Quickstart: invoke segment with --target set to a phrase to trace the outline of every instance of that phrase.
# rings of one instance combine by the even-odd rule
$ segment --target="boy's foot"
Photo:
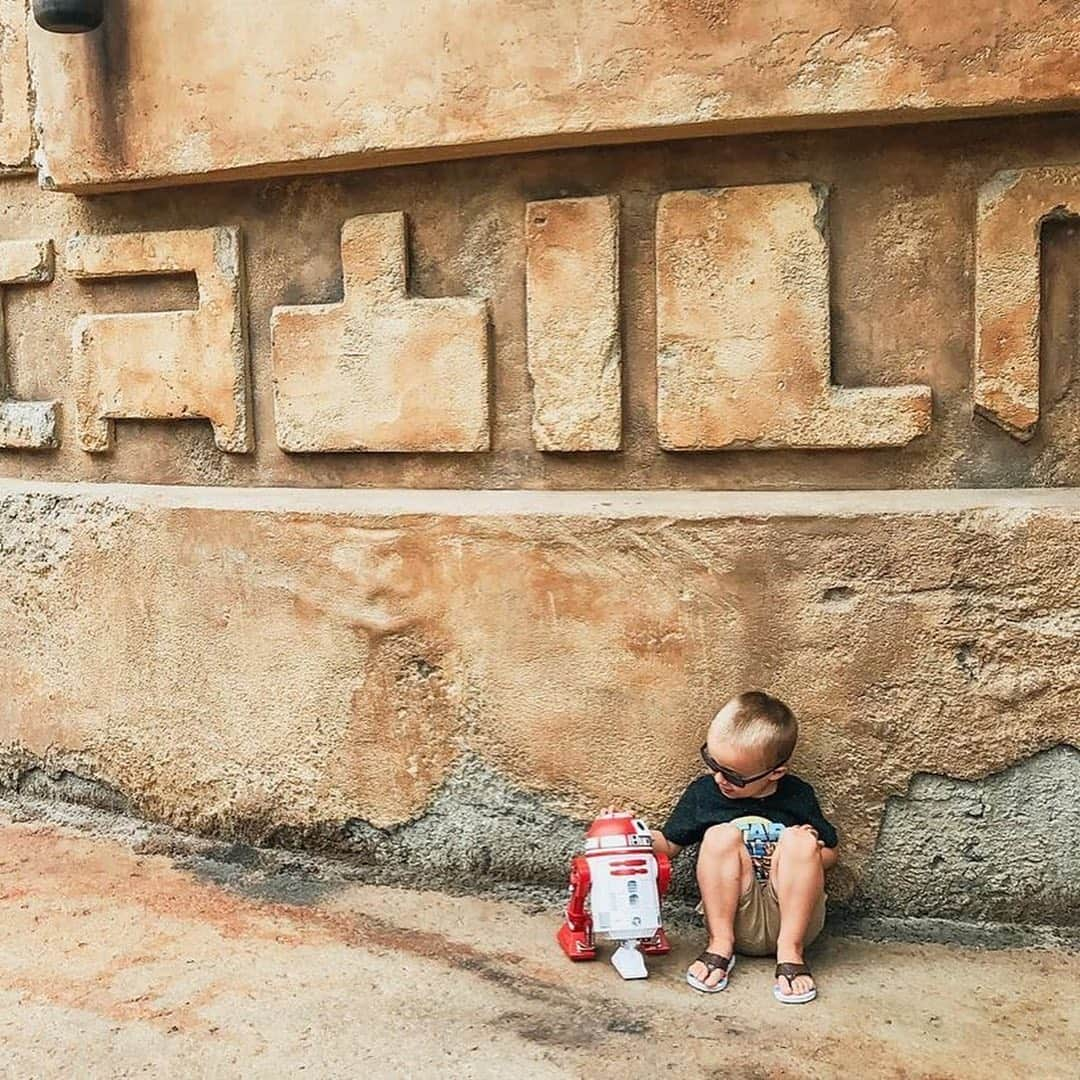
[[[777,962],[775,973],[776,981],[773,988],[774,996],[778,1002],[785,1004],[803,1004],[814,1000],[817,995],[816,985],[810,969],[804,962]]]
[[[715,993],[724,990],[728,984],[729,976],[735,961],[734,955],[724,955],[706,950],[701,953],[687,971],[686,982],[694,989],[704,993]]]

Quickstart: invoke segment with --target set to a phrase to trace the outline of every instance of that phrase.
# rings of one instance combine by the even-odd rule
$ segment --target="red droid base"
[[[669,857],[653,850],[652,837],[645,823],[628,813],[605,813],[596,819],[586,833],[584,855],[575,856],[571,865],[569,896],[564,922],[556,938],[569,959],[577,961],[596,958],[594,931],[620,943],[611,961],[624,980],[648,977],[642,954],[666,954],[671,948],[662,926],[660,898],[667,892],[671,871]]]

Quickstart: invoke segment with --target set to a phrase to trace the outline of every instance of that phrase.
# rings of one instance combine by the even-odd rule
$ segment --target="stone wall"
[[[387,830],[420,818],[460,763],[471,757],[575,817],[615,797],[657,818],[696,770],[694,749],[718,699],[737,686],[770,685],[804,718],[797,767],[817,783],[844,836],[845,862],[833,892],[845,896],[872,850],[886,797],[904,792],[916,772],[976,778],[1058,743],[1080,739],[1075,703],[1080,667],[1075,641],[1080,592],[1076,538],[1080,507],[1073,493],[596,494],[543,492],[334,492],[8,483],[0,486],[4,665],[1,721],[16,741],[6,757],[9,779],[34,766],[88,775],[124,793],[139,812],[192,828],[260,839],[356,820]],[[1040,914],[1065,917],[1074,898],[1066,887]]]
[[[1073,105],[1076,5],[997,4],[943,19],[914,4],[895,17],[872,5],[678,5],[603,5],[485,3],[480,32],[461,35],[462,4],[424,5],[423,32],[390,34],[367,3],[332,4],[297,28],[295,7],[113,2],[103,30],[64,41],[26,28],[22,2],[0,4],[0,286],[6,354],[0,361],[0,734],[6,783],[63,792],[94,784],[138,813],[211,833],[298,844],[330,835],[375,861],[404,853],[448,878],[467,872],[558,881],[575,820],[615,798],[658,818],[694,771],[702,730],[720,700],[756,684],[788,697],[803,719],[798,769],[817,784],[842,829],[845,854],[830,891],[876,912],[921,918],[920,894],[953,918],[1070,923],[1078,900],[1062,855],[1042,890],[1031,887],[1030,852],[1010,843],[1010,812],[1038,761],[1056,763],[1040,804],[1075,847],[1076,820],[1060,809],[1076,743],[1080,400],[1075,393],[1080,135],[1073,115],[1016,116]],[[931,786],[993,793],[993,860],[927,861]],[[379,82],[407,38],[425,76]],[[503,853],[483,839],[494,826],[507,831]],[[940,888],[911,888],[940,867]],[[374,85],[393,100],[356,102]],[[469,811],[477,789],[501,794]]]
[[[916,775],[905,794],[889,800],[875,852],[867,867],[856,907],[867,912],[882,910],[904,919],[977,921],[985,919],[1022,926],[1045,921],[1047,912],[1055,912],[1058,922],[1075,930],[1080,921],[1076,884],[1080,877],[1080,857],[1074,844],[1080,812],[1075,795],[1080,786],[1080,753],[1073,747],[1059,746],[1031,757],[1009,769],[979,780],[967,781],[926,774]]]

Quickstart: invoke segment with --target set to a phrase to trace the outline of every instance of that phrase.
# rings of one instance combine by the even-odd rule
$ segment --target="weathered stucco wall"
[[[42,173],[47,183],[69,189],[369,166],[528,148],[748,130],[766,130],[1075,107],[1080,79],[1079,6],[1072,0],[980,0],[951,5],[918,0],[901,5],[880,0],[778,0],[767,4],[745,0],[466,0],[389,4],[371,0],[285,0],[225,4],[210,0],[109,0],[106,24],[99,33],[75,38],[30,34]]]
[[[1074,113],[913,124],[911,120],[1073,108],[1080,76],[1076,3],[942,5],[675,3],[224,4],[113,0],[105,30],[65,41],[27,28],[22,0],[0,0],[0,748],[4,783],[62,796],[92,792],[118,807],[205,831],[288,843],[333,842],[372,862],[415,861],[445,880],[464,873],[558,881],[583,815],[616,798],[658,817],[692,774],[703,727],[726,694],[760,684],[790,699],[804,721],[798,767],[819,786],[845,837],[831,893],[879,914],[1075,923],[1074,864],[1051,849],[1052,871],[1038,881],[1022,794],[1031,789],[1065,847],[1080,845],[1072,799],[1080,680],[1080,397],[1075,392],[1080,284],[1080,133]],[[937,803],[963,846],[937,860],[928,805]]]
[[[875,853],[867,866],[856,907],[864,911],[882,911],[901,918],[976,921],[984,919],[1020,925],[1044,922],[1049,911],[1060,925],[1080,926],[1080,854],[1074,841],[1080,830],[1080,750],[1059,745],[1001,772],[973,781],[924,774],[916,775],[905,794],[889,799]]]
[[[1063,741],[1080,742],[1077,715],[1080,503],[1071,495],[635,495],[232,492],[7,483],[1,490],[0,719],[11,743],[9,770],[44,761],[114,785],[142,812],[183,825],[259,836],[356,818],[386,828],[420,816],[462,756],[475,755],[520,786],[553,796],[568,811],[582,815],[612,799],[627,800],[655,818],[697,771],[696,748],[717,701],[741,686],[770,685],[805,718],[798,767],[818,784],[845,837],[845,869],[834,888],[843,893],[872,850],[884,801],[922,771],[974,778]]]

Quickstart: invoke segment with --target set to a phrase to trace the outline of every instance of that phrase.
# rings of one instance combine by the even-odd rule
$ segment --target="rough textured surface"
[[[246,316],[239,230],[219,228],[110,236],[75,236],[67,244],[66,270],[76,278],[109,278],[194,272],[199,292],[197,308],[187,311],[79,316],[73,328],[73,370],[80,446],[84,451],[108,451],[114,439],[114,419],[209,419],[218,449],[239,454],[252,450]]]
[[[20,4],[0,1],[0,236],[41,278],[47,237],[72,255],[48,286],[4,290],[11,363],[2,397],[0,474],[32,479],[0,495],[0,769],[23,795],[88,799],[240,841],[335,844],[369,869],[401,862],[443,881],[557,878],[578,818],[615,799],[658,819],[695,768],[701,730],[718,701],[735,689],[764,684],[792,700],[805,720],[798,768],[817,784],[846,841],[830,894],[881,919],[932,920],[896,868],[925,870],[917,827],[879,824],[889,796],[923,797],[926,771],[969,783],[1077,738],[1080,397],[1075,393],[1080,231],[1068,215],[1074,171],[1080,143],[1074,115],[903,126],[896,121],[1077,106],[1080,6],[1064,0],[966,5],[643,0],[234,3],[113,0],[104,31],[73,40],[33,34],[35,81],[26,86]],[[1034,887],[1027,851],[994,822],[983,840],[1003,852],[963,893],[966,855],[920,894],[950,916],[1074,923],[1075,889]],[[87,198],[40,191],[17,172],[32,141],[44,187],[72,186]],[[640,489],[793,488],[813,493],[708,496]],[[261,181],[262,175],[393,165],[331,178]],[[169,184],[226,178],[238,181],[182,191]],[[181,486],[130,490],[120,480]],[[597,753],[598,729],[620,749]]]
[[[222,454],[207,423],[125,422],[111,454],[87,454],[78,445],[70,368],[71,324],[81,313],[177,310],[197,304],[193,281],[168,277],[76,281],[60,266],[52,285],[9,290],[7,305],[13,396],[24,400],[59,400],[59,450],[32,453],[0,452],[0,474],[46,479],[244,485],[482,488],[774,488],[1011,487],[1080,484],[1080,395],[1069,391],[1075,357],[1080,238],[1067,220],[1044,226],[1042,332],[1045,399],[1036,436],[1024,444],[972,412],[973,312],[977,192],[990,176],[1003,169],[1080,159],[1080,135],[1072,116],[684,141],[680,143],[551,152],[299,180],[217,185],[82,199],[40,192],[27,177],[2,180],[0,241],[53,237],[60,251],[72,235],[235,225],[242,227],[250,317],[256,448],[252,455]],[[930,432],[902,448],[669,454],[658,447],[656,423],[655,227],[657,199],[668,191],[811,180],[829,186],[833,384],[853,388],[921,384],[934,390],[934,418]],[[341,299],[340,225],[352,216],[407,211],[410,224],[410,295],[417,297],[489,297],[492,323],[492,452],[488,454],[286,454],[275,445],[270,344],[271,309],[279,305],[330,304]],[[533,444],[531,390],[526,361],[524,220],[527,202],[582,194],[620,196],[624,448],[619,453],[555,454],[538,451]]]
[[[44,241],[17,241],[0,243],[0,284],[5,285],[28,284],[41,284],[51,282],[53,278],[55,261],[54,249],[51,240]]]
[[[1077,956],[1053,952],[977,951],[938,946],[884,945],[825,936],[810,953],[823,998],[813,1007],[782,1012],[769,993],[771,963],[764,959],[741,959],[728,990],[704,1005],[682,982],[686,966],[701,946],[701,927],[677,927],[671,956],[651,960],[648,982],[622,983],[606,961],[573,966],[555,950],[556,909],[349,884],[324,873],[310,876],[302,859],[283,866],[261,895],[244,896],[246,867],[227,851],[202,863],[200,877],[176,868],[150,835],[133,850],[102,820],[103,837],[41,826],[16,806],[0,820],[0,880],[5,916],[0,923],[0,1014],[5,1067],[12,1075],[41,1077],[155,1075],[274,1078],[284,1075],[500,1078],[625,1078],[629,1061],[642,1072],[703,1077],[831,1078],[850,1074],[855,1051],[861,1074],[905,1079],[980,1080],[989,1075],[1071,1078],[1079,1015],[1076,995],[1060,992],[1074,977]],[[287,891],[303,902],[282,902],[276,891]]]
[[[883,912],[904,917],[1039,923],[1052,910],[1061,922],[1080,927],[1080,808],[1076,796],[1080,788],[1080,749],[1059,746],[982,780],[962,781],[923,773],[914,777],[906,794],[889,799],[876,847],[860,891],[858,907],[870,914]]]
[[[31,151],[31,133],[26,24],[28,0],[0,0],[0,166],[18,166],[26,163]]]
[[[0,307],[0,448],[25,449],[54,448],[57,444],[57,404],[53,401],[16,401],[8,397],[8,350],[3,308]],[[52,280],[54,271],[54,250],[51,241],[13,241],[0,244],[0,305],[4,303],[4,286],[47,283]]]
[[[156,843],[168,821],[218,838],[183,856],[198,873],[271,895],[332,893],[343,880],[290,874],[318,844],[354,873],[461,888],[555,889],[584,817],[606,801],[627,802],[657,822],[691,774],[705,721],[731,690],[764,685],[793,701],[805,724],[796,768],[817,784],[843,835],[843,861],[829,882],[835,912],[896,927],[1080,939],[1075,882],[1080,490],[1080,231],[1075,186],[1080,143],[1075,115],[905,125],[899,122],[1080,106],[1080,4],[1072,0],[964,4],[715,0],[247,1],[110,0],[105,30],[72,40],[32,33],[35,75],[27,82],[24,2],[0,0],[0,263],[8,364],[0,380],[0,474],[31,481],[0,484],[0,780],[20,803],[74,799],[144,817]],[[647,1035],[646,1019],[599,1009],[608,1030]],[[469,955],[502,988],[526,969]],[[132,1004],[135,958],[106,973]],[[930,850],[940,818],[960,840],[959,851]],[[653,490],[796,487],[807,494]],[[260,177],[355,168],[353,175],[293,180]],[[562,996],[561,1017],[580,1025],[580,1002]],[[31,146],[44,193],[23,175]],[[51,242],[70,256],[52,279]],[[684,900],[693,866],[677,867]]]
[[[57,414],[55,402],[30,402],[3,400],[0,404],[0,449],[32,449],[51,448],[57,446]]]
[[[490,446],[488,313],[485,300],[473,298],[418,299],[407,296],[407,247],[405,214],[391,213],[352,218],[342,227],[341,250],[344,298],[337,304],[274,308],[271,323],[276,431],[279,445],[287,451],[481,451]]]
[[[618,200],[609,196],[584,199],[547,200],[526,205],[526,310],[528,367],[533,386],[533,436],[538,449],[553,451],[618,450],[621,444],[621,371]]]
[[[138,812],[185,826],[251,838],[354,819],[385,829],[422,816],[463,756],[471,754],[525,789],[547,793],[555,810],[582,817],[611,799],[625,800],[657,820],[696,769],[696,747],[715,705],[736,688],[765,684],[790,700],[804,720],[797,769],[818,785],[844,836],[845,860],[831,888],[847,894],[872,850],[885,801],[921,770],[975,778],[1059,743],[1080,741],[1075,701],[1080,675],[1074,643],[1080,586],[1075,539],[1080,508],[1072,494],[929,500],[918,494],[771,496],[599,496],[572,501],[567,495],[415,493],[412,510],[396,493],[296,493],[191,492],[114,486],[54,491],[51,504],[12,488],[0,503],[5,555],[0,571],[0,724],[9,761],[71,771],[118,788]],[[621,752],[596,753],[597,723]],[[565,850],[555,842],[546,858],[561,864]]]
[[[903,445],[930,429],[931,392],[928,387],[910,386],[845,390],[830,385],[829,260],[825,192],[803,183],[668,193],[660,198],[657,214],[657,414],[660,443],[667,450],[697,450],[735,447],[772,448],[857,447]]]
[[[339,842],[332,844],[379,868],[385,876],[417,882],[424,878],[441,883],[469,881],[540,883],[564,886],[571,858],[581,850],[583,824],[558,811],[556,801],[508,783],[498,772],[471,756],[464,756],[450,772],[421,816],[396,828],[377,829],[361,819],[345,822]]]
[[[1044,225],[1049,220],[1080,215],[1080,167],[1068,166],[1000,172],[979,190],[976,257],[974,407],[1018,439],[1026,441],[1032,437],[1040,416],[1040,290]]]
[[[61,802],[124,814],[130,813],[130,803],[122,793],[99,781],[92,781],[66,770],[60,770],[52,775],[40,766],[18,771],[17,775],[4,777],[6,787],[11,787],[24,799],[36,801],[60,800]]]
[[[109,0],[106,26],[96,34],[66,38],[32,30],[31,46],[43,182],[74,189],[234,175],[342,168],[547,146],[740,131],[950,117],[972,112],[1023,112],[1075,108],[1080,72],[1076,0],[979,0],[945,10],[931,0],[898,4],[883,0],[787,0],[766,5],[738,0],[569,0],[524,4],[517,0],[444,0],[387,5],[379,0],[248,0],[224,4],[216,0]]]

